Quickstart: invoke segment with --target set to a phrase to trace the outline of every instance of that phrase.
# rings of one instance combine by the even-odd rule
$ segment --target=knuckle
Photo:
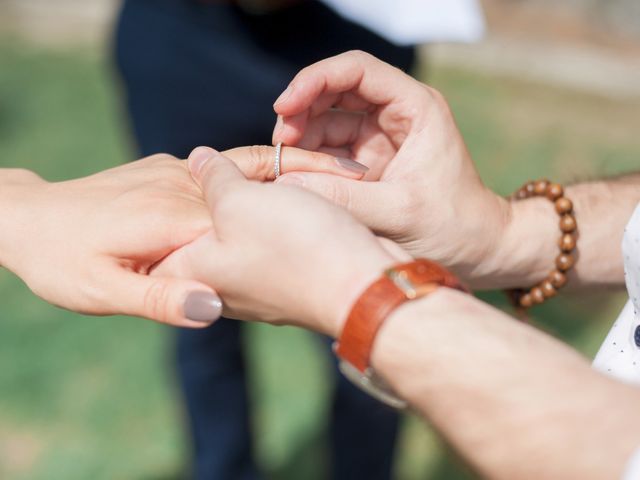
[[[158,280],[153,282],[144,295],[143,306],[145,314],[151,318],[164,322],[166,322],[169,317],[169,308],[170,291],[169,284],[166,282]]]
[[[360,62],[365,62],[370,60],[374,57],[368,53],[362,50],[358,49],[354,49],[346,53],[346,55],[348,55]]]
[[[329,199],[334,203],[348,210],[350,210],[352,206],[352,198],[350,189],[333,182],[327,182],[323,184],[321,191],[322,195]]]
[[[159,160],[165,162],[172,162],[172,165],[177,159],[177,157],[167,153],[158,153],[157,155]]]
[[[424,85],[425,90],[427,91],[433,100],[438,101],[444,101],[444,95],[437,89],[433,87],[428,85]]]
[[[269,153],[271,149],[271,147],[264,145],[253,145],[249,147],[250,157],[254,162],[260,162],[269,157]]]
[[[428,93],[429,98],[431,105],[436,107],[440,112],[450,113],[450,108],[448,102],[443,94],[438,90],[432,87],[424,85]]]
[[[272,158],[272,147],[264,145],[254,145],[249,147],[249,157],[251,161],[252,167],[255,173],[261,176],[266,176],[269,172],[270,166],[270,162]]]
[[[156,153],[143,159],[143,161],[145,161],[149,163],[162,163],[160,164],[168,163],[169,161],[173,162],[177,159],[175,157],[169,154],[165,153]]]
[[[427,108],[434,103],[436,97],[433,92],[432,88],[425,84],[418,82],[415,86],[417,87],[414,92],[421,102],[421,108]]]

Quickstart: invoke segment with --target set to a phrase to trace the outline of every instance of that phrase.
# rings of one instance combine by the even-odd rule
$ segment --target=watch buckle
[[[399,409],[405,409],[409,405],[406,401],[398,397],[384,381],[378,376],[372,368],[367,368],[363,373],[346,360],[339,359],[339,369],[344,376],[366,393],[392,408]]]

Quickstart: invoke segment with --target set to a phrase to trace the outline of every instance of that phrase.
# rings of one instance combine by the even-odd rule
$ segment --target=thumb
[[[222,302],[216,293],[208,286],[199,282],[187,279],[167,277],[153,277],[126,271],[118,270],[110,283],[113,287],[110,297],[117,299],[118,313],[147,318],[158,322],[181,327],[200,328],[208,326],[218,319],[222,313]]]
[[[236,165],[231,160],[212,148],[206,147],[197,147],[190,155],[188,159],[188,167],[193,178],[201,188],[206,201],[210,207],[213,207],[222,196],[228,191],[232,190],[242,183],[247,182],[246,177]]]
[[[276,183],[299,186],[322,196],[329,200],[333,203],[346,209],[359,220],[374,231],[385,232],[393,231],[393,221],[399,217],[402,200],[405,196],[400,189],[391,184],[380,182],[368,182],[348,179],[329,174],[296,172],[283,175],[277,179]]]

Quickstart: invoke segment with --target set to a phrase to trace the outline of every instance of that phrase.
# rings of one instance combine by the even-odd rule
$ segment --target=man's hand
[[[440,93],[367,54],[360,52],[350,52],[317,63],[301,71],[274,105],[278,118],[273,137],[273,141],[350,158],[370,167],[363,183],[324,174],[290,173],[280,178],[278,182],[303,186],[324,196],[347,209],[377,233],[397,241],[412,254],[432,258],[450,267],[472,284],[477,278],[485,277],[494,266],[490,258],[509,219],[509,204],[483,185],[472,162],[446,102]]]

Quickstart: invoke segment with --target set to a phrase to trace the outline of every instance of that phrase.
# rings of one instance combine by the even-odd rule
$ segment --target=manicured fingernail
[[[188,165],[191,172],[196,177],[202,169],[206,162],[210,160],[214,155],[218,153],[217,151],[209,147],[196,147],[189,156],[188,161]]]
[[[274,103],[274,107],[286,101],[290,96],[293,90],[292,86],[290,84],[281,94],[276,100]]]
[[[289,173],[279,177],[275,181],[275,183],[304,187],[305,184],[304,177],[293,173]]]
[[[207,323],[212,323],[220,317],[222,313],[222,302],[218,297],[210,292],[200,291],[189,293],[184,304],[184,314],[187,319],[198,322]]]
[[[369,171],[369,168],[365,165],[353,160],[346,158],[341,158],[339,157],[335,159],[339,165],[343,168],[350,171],[357,173],[365,173]]]

